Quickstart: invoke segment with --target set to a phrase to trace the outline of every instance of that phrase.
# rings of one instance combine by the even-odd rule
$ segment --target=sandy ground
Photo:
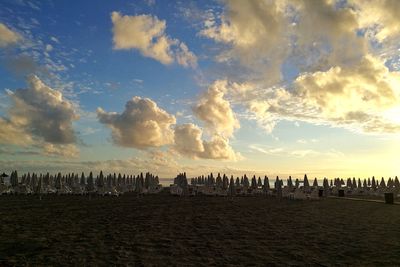
[[[333,266],[341,265],[364,266],[400,266],[400,205],[389,205],[377,203],[331,199],[320,201],[280,201],[263,197],[238,197],[233,199],[217,197],[200,197],[180,198],[163,194],[138,198],[131,193],[118,198],[102,197],[60,196],[48,196],[41,200],[34,196],[0,196],[0,266],[15,265],[37,265],[112,266],[117,265],[146,266],[229,266],[250,265],[255,266],[276,265],[280,266],[295,265],[306,265]]]

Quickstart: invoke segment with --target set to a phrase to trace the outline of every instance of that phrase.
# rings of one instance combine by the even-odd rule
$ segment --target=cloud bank
[[[398,53],[397,49],[400,33],[399,18],[395,14],[400,11],[400,4],[396,1],[321,1],[291,0],[278,2],[272,1],[247,1],[229,0],[224,2],[224,8],[221,14],[215,12],[205,20],[200,35],[213,40],[222,46],[215,60],[237,65],[237,73],[227,73],[224,95],[236,103],[241,103],[267,132],[272,132],[278,122],[282,120],[302,121],[346,128],[354,131],[368,133],[393,133],[400,132],[400,121],[395,114],[400,110],[400,76],[395,64],[391,66],[388,61],[395,59]],[[218,116],[207,117],[195,108],[195,112],[208,125],[212,125]],[[252,70],[253,75],[241,76],[242,67]],[[284,73],[291,73],[291,77],[284,77]]]
[[[143,56],[152,58],[166,65],[176,62],[185,67],[196,67],[197,63],[197,58],[194,53],[189,50],[185,43],[170,37],[165,33],[166,27],[166,20],[159,20],[156,16],[148,15],[127,16],[115,11],[111,13],[111,18],[113,25],[113,37],[114,49],[119,50],[123,50],[134,49],[139,51]]]
[[[8,118],[0,118],[0,136],[5,138],[0,138],[0,141],[4,144],[31,145],[44,148],[45,154],[69,155],[77,155],[77,150],[75,146],[77,139],[71,123],[79,118],[73,106],[68,100],[63,98],[62,93],[51,88],[43,83],[38,77],[33,75],[28,77],[27,81],[28,85],[28,89],[19,89],[9,94],[13,104],[8,110]],[[62,152],[65,149],[70,152]]]

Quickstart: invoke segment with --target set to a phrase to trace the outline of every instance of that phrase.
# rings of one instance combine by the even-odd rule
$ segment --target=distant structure
[[[230,197],[249,196],[263,196],[275,198],[284,198],[302,200],[317,200],[329,196],[374,196],[381,197],[391,193],[395,198],[400,196],[400,182],[397,176],[387,179],[383,177],[378,180],[374,177],[363,179],[355,177],[344,179],[338,177],[330,180],[324,177],[322,182],[315,177],[311,187],[306,174],[303,179],[288,177],[285,185],[283,180],[277,176],[272,186],[267,174],[263,178],[253,175],[250,180],[246,174],[235,178],[231,174],[230,178],[225,174],[217,173],[216,177],[213,173],[191,178],[189,184],[187,174],[183,172],[178,174],[169,188],[172,195],[179,196],[193,196],[197,195]],[[36,195],[40,196],[48,194],[59,195],[81,195],[118,196],[128,192],[136,193],[137,195],[154,194],[161,192],[162,188],[158,177],[148,172],[144,174],[130,175],[115,173],[104,174],[102,171],[95,177],[91,171],[87,177],[82,171],[80,176],[76,173],[69,173],[63,176],[60,172],[55,174],[27,173],[20,176],[17,171],[12,171],[10,175],[4,173],[0,174],[0,194],[15,194]]]
[[[19,177],[17,171],[13,171],[10,176],[9,183],[5,182],[4,177],[9,177],[6,174],[0,175],[0,194],[28,194],[43,195],[49,194],[64,195],[87,195],[118,196],[128,192],[135,192],[139,194],[154,194],[158,193],[162,190],[162,186],[159,182],[159,177],[150,173],[141,173],[135,177],[134,175],[119,174],[113,173],[105,176],[102,171],[94,178],[92,171],[87,178],[83,172],[80,177],[74,173],[68,173],[66,176],[59,173],[52,175],[48,173],[44,174],[28,173]]]
[[[296,178],[293,184],[293,178],[289,175],[285,186],[282,179],[276,177],[273,188],[270,184],[269,178],[265,175],[263,180],[259,177],[253,176],[250,181],[246,173],[241,177],[234,178],[232,175],[229,180],[227,175],[218,173],[215,179],[213,173],[196,177],[190,178],[190,183],[189,185],[186,173],[181,173],[174,179],[174,183],[170,186],[171,195],[184,196],[204,195],[209,196],[249,196],[262,195],[271,197],[304,200],[308,199],[317,200],[332,195],[338,196],[339,190],[343,190],[345,195],[350,196],[371,195],[378,196],[382,196],[386,193],[392,193],[396,196],[400,197],[400,183],[397,175],[394,179],[388,178],[387,183],[383,177],[378,184],[374,177],[365,179],[348,178],[346,184],[342,178],[334,178],[329,181],[325,176],[320,184],[315,176],[311,187],[306,173],[302,180]]]

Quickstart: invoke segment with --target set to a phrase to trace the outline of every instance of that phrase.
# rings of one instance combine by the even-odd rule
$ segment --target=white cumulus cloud
[[[27,146],[31,145],[37,148],[41,148],[45,154],[55,154],[65,156],[76,156],[79,150],[75,147],[76,139],[75,131],[72,126],[72,122],[78,119],[74,106],[67,100],[63,98],[62,93],[51,88],[45,84],[36,76],[28,76],[28,89],[18,89],[8,96],[12,99],[12,105],[8,108],[8,118],[0,118],[0,142],[4,144],[13,144]]]
[[[231,146],[228,139],[216,134],[211,136],[211,141],[203,140],[203,133],[201,129],[197,126],[191,123],[179,125],[175,128],[175,142],[174,149],[181,154],[193,158],[215,159],[222,160],[237,160],[241,158],[240,154],[235,152]]]
[[[186,67],[189,66],[195,67],[197,63],[197,58],[194,53],[189,50],[185,43],[170,37],[165,33],[166,29],[166,20],[159,20],[156,16],[148,15],[127,16],[115,11],[111,13],[111,18],[113,25],[113,37],[114,49],[120,50],[135,49],[141,52],[143,56],[152,58],[164,64],[170,64],[176,61],[179,64]]]
[[[226,80],[217,80],[211,85],[209,87],[207,91],[203,93],[198,102],[193,108],[193,111],[197,118],[204,122],[206,126],[212,132],[220,134],[227,137],[232,137],[234,130],[240,127],[239,122],[231,106],[229,101],[224,98],[224,96],[228,89],[227,88],[228,85]]]
[[[156,103],[150,99],[135,96],[125,104],[125,109],[121,114],[113,112],[106,112],[102,109],[98,107],[97,115],[100,122],[111,128],[113,140],[117,145],[142,149],[150,147],[157,147],[173,143],[173,129],[170,127],[176,123],[175,117],[164,110],[158,107]]]

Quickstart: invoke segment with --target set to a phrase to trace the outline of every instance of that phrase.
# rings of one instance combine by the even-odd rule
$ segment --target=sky
[[[93,171],[117,172],[133,174],[146,170],[165,178],[175,177],[178,172],[186,171],[190,177],[217,171],[234,175],[302,176],[305,172],[312,177],[392,177],[399,175],[400,123],[400,0],[337,0],[165,1],[158,0],[102,1],[5,0],[0,2],[0,171],[70,172]]]

